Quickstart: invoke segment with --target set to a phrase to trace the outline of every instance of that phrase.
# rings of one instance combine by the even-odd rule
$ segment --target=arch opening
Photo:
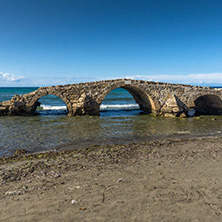
[[[58,96],[50,94],[43,96],[38,99],[35,104],[35,109],[34,114],[37,115],[65,115],[68,113],[68,109],[66,103]]]
[[[101,103],[100,104],[100,112],[103,111],[115,111],[119,110],[130,111],[135,110],[133,111],[138,111],[133,113],[141,114],[141,110],[143,114],[147,114],[152,113],[153,109],[152,99],[145,93],[142,90],[135,87],[129,86],[121,86],[123,87],[118,87],[109,91],[103,98]]]
[[[222,115],[222,101],[219,96],[215,95],[205,95],[198,97],[194,102],[194,109],[196,113],[196,115],[204,114],[207,115]]]

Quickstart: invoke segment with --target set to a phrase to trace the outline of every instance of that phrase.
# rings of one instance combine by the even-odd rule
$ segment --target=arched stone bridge
[[[117,88],[122,88],[130,92],[143,111],[147,113],[151,113],[156,115],[169,116],[188,116],[188,111],[194,109],[200,113],[213,114],[222,114],[222,89],[212,89],[208,87],[201,87],[188,85],[174,84],[155,82],[138,80],[122,79],[117,79],[115,80],[109,80],[92,82],[66,85],[61,85],[46,87],[42,87],[35,91],[24,95],[15,95],[11,100],[0,103],[0,115],[32,115],[34,114],[39,103],[38,100],[42,97],[50,94],[58,96],[66,103],[68,115],[72,116],[77,115],[99,115],[100,104],[108,93]]]

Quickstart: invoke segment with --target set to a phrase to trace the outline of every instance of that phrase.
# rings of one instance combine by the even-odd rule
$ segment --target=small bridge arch
[[[38,104],[39,99],[45,96],[49,95],[53,95],[59,97],[66,105],[68,114],[71,113],[71,108],[72,108],[70,103],[67,99],[67,98],[62,95],[58,90],[37,90],[37,92],[30,102],[30,104],[28,104],[34,108],[32,109],[33,113],[36,111]]]
[[[201,114],[210,114],[221,115],[222,113],[222,96],[219,95],[215,93],[200,93],[191,97],[188,103],[189,107],[193,108],[195,111]]]

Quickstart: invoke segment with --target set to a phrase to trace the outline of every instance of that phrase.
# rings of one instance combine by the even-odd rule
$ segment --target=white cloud
[[[30,79],[27,81],[27,85],[30,86],[34,86],[38,87],[43,86],[49,86],[60,85],[73,84],[82,82],[95,81],[96,79],[90,77],[86,78],[82,77],[68,77],[60,78],[56,77],[58,78],[46,78],[34,79]]]
[[[13,74],[0,72],[0,85],[3,86],[44,86],[57,85],[72,84],[82,82],[95,81],[109,79],[126,78],[146,80],[150,81],[163,82],[175,83],[184,84],[198,85],[207,86],[222,86],[222,73],[197,74],[187,74],[171,75],[167,74],[135,75],[124,76],[122,75],[116,76],[112,75],[108,76],[108,75],[102,77],[97,75],[91,75],[87,77],[81,76],[72,76],[62,75],[66,77],[48,78],[26,78],[22,76],[17,76]]]
[[[211,73],[209,74],[197,74],[171,75],[167,74],[167,75],[162,74],[160,75],[136,75],[128,76],[125,78],[138,79],[151,81],[162,82],[166,82],[175,83],[188,84],[207,85],[213,84],[212,85],[218,84],[222,84],[222,73]]]
[[[15,82],[19,82],[25,78],[22,76],[16,76],[13,74],[0,72],[0,81]]]
[[[30,83],[32,84],[30,85],[40,86],[61,85],[67,84],[71,84],[83,82],[99,81],[100,80],[124,78],[136,79],[152,81],[160,82],[164,82],[180,84],[185,84],[198,85],[207,86],[222,85],[222,73],[213,73],[209,74],[189,74],[171,75],[167,74],[155,75],[138,75],[120,76],[116,77],[112,76],[100,77],[93,76],[87,77],[77,77],[59,78],[48,79],[50,78],[43,79],[36,79]]]

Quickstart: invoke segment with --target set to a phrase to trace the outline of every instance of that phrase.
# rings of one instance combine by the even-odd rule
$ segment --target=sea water
[[[107,95],[100,107],[100,116],[78,116],[70,117],[66,116],[67,111],[65,103],[59,97],[50,95],[42,97],[39,101],[41,104],[37,111],[35,116],[4,116],[0,117],[0,156],[11,155],[17,149],[25,149],[30,152],[54,150],[58,150],[96,145],[115,144],[120,144],[132,142],[139,142],[170,138],[186,137],[222,135],[222,116],[204,116],[189,118],[176,118],[158,117],[143,114],[134,100],[130,93],[123,89],[119,88],[114,90]],[[11,99],[16,94],[25,94],[38,88],[26,88],[0,88],[0,102]]]

